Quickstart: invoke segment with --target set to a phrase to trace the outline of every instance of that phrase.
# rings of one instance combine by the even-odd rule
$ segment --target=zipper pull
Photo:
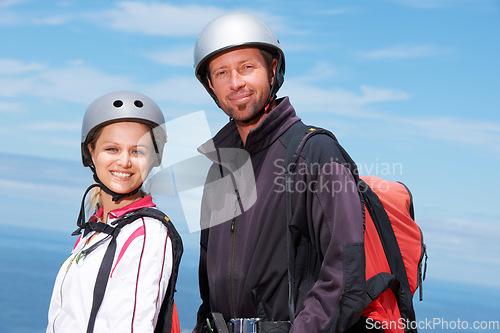
[[[230,231],[234,233],[235,228],[235,224],[236,218],[233,218],[231,224]]]

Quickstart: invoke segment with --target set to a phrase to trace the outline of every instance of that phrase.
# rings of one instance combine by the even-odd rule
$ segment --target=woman
[[[81,147],[83,164],[92,170],[95,182],[85,192],[75,235],[81,234],[69,258],[63,263],[57,276],[49,310],[47,332],[140,332],[179,331],[178,317],[173,300],[173,295],[182,248],[182,244],[178,233],[165,215],[156,209],[151,197],[141,189],[143,182],[153,167],[160,165],[166,137],[163,114],[158,106],[147,96],[133,92],[114,92],[100,97],[89,106],[83,118]],[[84,202],[89,190],[93,190],[86,205],[94,215],[85,223]]]

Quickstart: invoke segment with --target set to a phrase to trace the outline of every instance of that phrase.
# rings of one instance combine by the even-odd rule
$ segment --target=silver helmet
[[[217,100],[213,92],[209,87],[206,73],[208,61],[216,55],[223,52],[236,47],[252,46],[269,51],[278,62],[275,78],[271,91],[272,99],[284,81],[285,65],[285,58],[278,39],[270,28],[261,20],[251,15],[242,13],[231,13],[219,17],[209,23],[202,31],[199,35],[195,46],[194,55],[194,64],[196,76],[217,103]]]
[[[165,120],[162,112],[158,105],[150,98],[140,93],[127,91],[119,91],[106,94],[98,98],[90,104],[85,113],[82,124],[81,141],[82,162],[84,166],[92,166],[93,164],[87,145],[99,128],[112,123],[126,121],[139,122],[151,127],[153,135],[153,144],[154,142],[157,157],[154,166],[160,166],[163,148],[166,141]]]

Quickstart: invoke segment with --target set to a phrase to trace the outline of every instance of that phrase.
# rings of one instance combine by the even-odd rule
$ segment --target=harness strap
[[[90,221],[86,223],[85,223],[84,227],[85,231],[84,232],[84,236],[89,233],[89,232],[94,231],[101,233],[106,233],[104,234],[112,235],[116,232],[116,228],[113,227],[105,223],[94,221]]]
[[[93,302],[89,320],[86,333],[91,333],[93,332],[97,314],[103,300],[106,287],[108,282],[108,278],[111,271],[112,266],[117,245],[116,244],[116,237],[117,233],[112,238],[108,247],[106,251],[97,275],[96,282],[94,289],[93,298]]]

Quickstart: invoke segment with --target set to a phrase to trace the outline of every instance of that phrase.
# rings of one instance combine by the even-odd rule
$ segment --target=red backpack
[[[365,225],[366,289],[366,298],[365,307],[362,316],[366,318],[366,327],[381,329],[389,333],[417,332],[415,313],[412,300],[414,292],[420,285],[420,300],[422,300],[422,268],[423,257],[427,258],[422,232],[414,220],[414,214],[412,196],[408,188],[402,183],[389,181],[375,176],[359,177],[356,165],[331,132],[326,130],[301,126],[291,126],[294,133],[290,140],[285,159],[284,165],[287,170],[287,183],[292,181],[291,177],[301,152],[307,140],[314,135],[321,134],[330,136],[338,147],[345,162],[345,166],[350,170],[358,184],[358,190],[365,207]],[[292,209],[291,204],[291,195],[286,194],[287,220],[291,220]],[[294,309],[294,288],[290,286],[289,308]],[[293,256],[289,254],[289,270],[293,269],[294,263]]]
[[[364,309],[363,316],[370,319],[366,324],[381,328],[386,332],[403,332],[416,331],[414,311],[411,298],[422,282],[422,258],[427,254],[421,231],[414,219],[412,196],[410,191],[402,183],[389,181],[373,176],[361,177],[362,183],[360,187],[365,205],[365,246],[367,289],[367,293],[374,292],[370,297],[371,303]],[[420,300],[422,300],[422,288],[420,288]]]

